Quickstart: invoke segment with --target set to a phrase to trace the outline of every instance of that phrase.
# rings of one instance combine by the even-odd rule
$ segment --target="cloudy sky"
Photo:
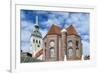
[[[21,23],[21,49],[25,52],[29,51],[30,45],[30,36],[32,32],[33,27],[34,29],[34,25],[36,22],[36,16],[38,16],[38,23],[40,27],[40,32],[41,32],[43,37],[45,36],[48,30],[48,28],[49,30],[52,24],[56,24],[60,27],[62,28],[66,28],[72,24],[73,24],[73,25],[76,29],[76,30],[79,34],[81,36],[83,47],[83,54],[85,55],[89,55],[90,52],[89,47],[89,41],[90,43],[89,35],[90,37],[89,31],[90,27],[89,29],[89,20],[90,15],[89,13],[77,12],[60,12],[56,11],[58,12],[50,11],[42,11],[34,10],[36,11],[32,10],[22,10],[20,11],[21,17],[20,15]]]

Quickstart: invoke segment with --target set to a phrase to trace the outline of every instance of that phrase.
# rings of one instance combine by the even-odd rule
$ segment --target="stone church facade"
[[[46,35],[43,39],[43,60],[48,61],[57,61],[72,60],[81,60],[82,58],[82,42],[80,37],[75,29],[73,25],[71,25],[67,28],[62,29],[58,26],[53,24],[49,30]]]

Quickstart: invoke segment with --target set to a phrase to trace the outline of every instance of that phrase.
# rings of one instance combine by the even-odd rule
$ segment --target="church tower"
[[[67,30],[66,29],[62,29],[61,34],[61,41],[62,47],[60,51],[61,51],[61,55],[62,57],[61,56],[62,60],[66,60],[66,56],[67,46]]]
[[[60,31],[61,33],[61,28],[59,27],[55,24],[53,24],[49,30],[46,35],[43,39],[44,46],[43,47],[46,51],[44,56],[45,56],[44,60],[45,58],[45,61],[59,61],[60,60],[59,56],[59,52],[61,51],[59,51],[61,43],[60,45],[60,38],[61,34]]]
[[[31,32],[30,43],[31,43],[30,52],[32,55],[32,57],[35,57],[35,55],[42,47],[42,36],[39,30],[38,20],[38,16],[36,16],[36,24],[34,26],[32,33]]]
[[[78,34],[73,25],[71,25],[66,29],[67,31],[67,60],[81,60],[82,58],[82,45],[81,38]]]

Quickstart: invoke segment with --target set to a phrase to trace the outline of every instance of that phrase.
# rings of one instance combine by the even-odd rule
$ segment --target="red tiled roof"
[[[46,35],[46,36],[49,35],[61,35],[61,28],[58,26],[53,24],[50,29]],[[77,31],[76,30],[73,25],[71,25],[67,28],[66,28],[68,36],[69,35],[78,35]]]
[[[75,29],[73,25],[71,25],[67,28],[66,28],[68,36],[69,35],[78,35],[78,34]]]
[[[38,57],[42,54],[43,54],[43,49],[42,49],[38,51],[35,55],[36,59]]]
[[[54,34],[58,35],[61,35],[61,28],[58,26],[53,24],[47,34],[48,35],[54,35],[52,34],[56,35]]]

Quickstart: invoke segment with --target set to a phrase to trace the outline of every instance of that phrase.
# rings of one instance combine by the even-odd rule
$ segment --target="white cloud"
[[[30,38],[31,34],[31,32],[24,30],[22,30],[21,33],[21,41],[27,41],[28,42]]]
[[[51,12],[54,18],[56,17],[57,18],[58,17],[65,18],[65,19],[69,17],[69,13],[67,12]],[[50,15],[49,17],[51,17]]]
[[[85,33],[89,34],[89,17],[87,17],[87,19],[85,14],[79,14],[76,22],[74,23],[76,23],[76,27],[79,33],[81,34]],[[77,16],[76,15],[76,17],[77,17]]]
[[[21,21],[21,49],[25,52],[27,52],[30,47],[30,38],[33,27],[33,24],[31,22],[25,21]]]
[[[25,17],[25,15],[23,11],[21,11],[21,19],[24,19]]]
[[[30,47],[30,44],[28,43],[23,43],[25,42],[21,43],[21,50],[24,52],[28,52]]]
[[[90,42],[89,39],[90,39],[89,35],[83,35],[81,36],[83,40]]]
[[[89,46],[90,43],[86,41],[82,40],[82,42],[83,46],[82,44],[83,50],[83,54],[86,55],[90,55],[90,44]]]
[[[44,38],[48,31],[48,29],[40,29],[41,35],[42,33],[42,38]]]
[[[26,30],[31,31],[32,30],[34,26],[33,27],[34,24],[28,21],[22,20],[21,23],[21,28],[22,30]]]
[[[90,42],[87,40],[91,39],[89,37],[89,14],[85,14],[81,13],[77,14],[79,13],[73,13],[75,14],[70,14],[70,17],[68,19],[67,18],[65,22],[66,24],[64,27],[66,28],[67,27],[71,24],[73,24],[73,25],[76,29],[77,33],[78,32],[82,39],[83,47],[83,54],[85,55],[89,55],[90,53],[90,47],[89,46]]]
[[[49,13],[46,11],[36,11],[35,13],[38,15],[47,14]],[[34,10],[33,13],[34,15]]]
[[[47,21],[43,22],[41,22],[42,26],[43,26],[47,27],[44,29],[50,28],[52,25],[53,24],[57,25],[61,27],[60,22],[61,24],[60,20],[59,20],[55,18],[53,19],[48,19]]]

